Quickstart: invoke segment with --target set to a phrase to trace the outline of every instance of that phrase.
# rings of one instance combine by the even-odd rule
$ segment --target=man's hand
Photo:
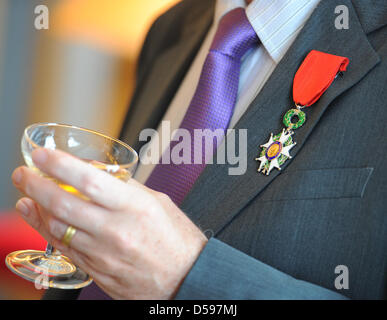
[[[16,187],[28,196],[19,200],[15,207],[22,213],[23,218],[49,242],[82,269],[93,277],[95,282],[114,299],[170,299],[174,297],[181,283],[207,242],[206,237],[165,194],[154,191],[140,184],[132,179],[125,183],[90,165],[63,152],[43,149],[33,151],[32,158],[36,166],[48,175],[74,187],[92,201],[87,201],[65,191],[52,181],[42,177],[28,167],[20,167],[15,170],[12,177]],[[62,245],[61,240],[69,224],[77,229],[69,247]]]

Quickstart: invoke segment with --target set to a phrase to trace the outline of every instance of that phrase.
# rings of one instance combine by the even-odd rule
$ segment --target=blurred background
[[[12,274],[4,264],[5,255],[12,250],[45,248],[45,241],[22,221],[12,210],[19,195],[12,185],[10,177],[14,168],[23,163],[20,150],[20,142],[25,126],[35,122],[52,122],[72,124],[93,129],[114,137],[118,136],[135,84],[136,62],[146,34],[153,21],[166,10],[178,2],[177,0],[0,0],[0,152],[1,156],[0,177],[0,299],[39,299],[44,290],[36,290],[34,285]],[[48,29],[37,29],[36,25],[45,27],[44,8],[48,8]]]

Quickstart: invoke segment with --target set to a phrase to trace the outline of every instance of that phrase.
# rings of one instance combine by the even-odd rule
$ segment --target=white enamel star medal
[[[264,174],[269,175],[272,169],[275,168],[281,170],[280,166],[284,164],[286,160],[291,158],[289,152],[296,144],[292,138],[293,132],[292,128],[299,128],[305,121],[305,113],[298,109],[290,109],[285,115],[284,119],[284,123],[287,127],[287,129],[283,129],[281,133],[274,136],[272,132],[269,139],[269,141],[265,144],[261,145],[262,150],[258,158],[254,159],[261,162],[257,171]],[[296,116],[298,117],[298,121],[295,123],[292,122],[292,118]]]
[[[275,135],[271,134],[268,142],[264,144],[260,145],[261,150],[258,157],[254,159],[260,162],[257,171],[267,175],[275,168],[281,171],[281,166],[289,159],[291,159],[290,150],[297,144],[293,139],[294,130],[302,126],[306,120],[306,115],[301,109],[308,107],[315,103],[328,88],[339,73],[345,71],[349,62],[348,58],[329,54],[320,51],[312,50],[306,57],[296,73],[293,83],[293,98],[296,107],[287,111],[283,118],[283,123],[285,127],[282,132]]]

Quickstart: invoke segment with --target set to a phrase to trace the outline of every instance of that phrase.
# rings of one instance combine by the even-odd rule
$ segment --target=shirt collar
[[[223,15],[224,15],[230,11],[238,7],[242,7],[245,8],[246,4],[245,0],[217,0],[216,2],[214,18],[214,22],[217,24]]]
[[[273,60],[277,63],[281,60],[308,19],[316,7],[320,0],[254,0],[246,7],[245,0],[217,0],[215,10],[214,20],[216,24],[224,14],[238,7],[245,7],[247,17],[258,36],[261,42]]]

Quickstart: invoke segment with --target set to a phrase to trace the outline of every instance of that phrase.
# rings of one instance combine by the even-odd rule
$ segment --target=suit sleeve
[[[275,300],[284,299],[326,299],[330,300],[343,299],[348,299],[347,297],[308,282],[296,279],[261,262],[249,256],[214,238],[211,238],[203,250],[182,284],[175,298],[176,300],[185,299],[217,299],[221,300],[236,299],[271,299]]]

